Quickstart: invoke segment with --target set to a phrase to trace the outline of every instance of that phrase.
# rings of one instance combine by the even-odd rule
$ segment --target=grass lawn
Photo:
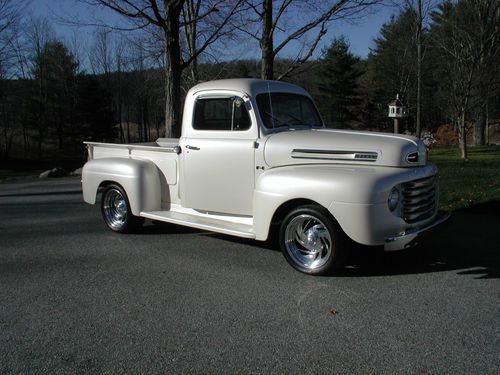
[[[494,201],[500,202],[500,147],[482,147],[469,149],[469,160],[465,161],[461,160],[458,148],[448,149],[431,149],[429,156],[429,160],[437,165],[439,169],[440,203],[441,209],[449,211],[470,207],[476,204]]]

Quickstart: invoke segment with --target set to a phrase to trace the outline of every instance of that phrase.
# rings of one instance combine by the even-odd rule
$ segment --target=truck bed
[[[169,138],[159,138],[157,141],[148,143],[121,144],[94,142],[84,142],[88,150],[88,160],[111,158],[121,158],[143,160],[148,160],[154,164],[158,169],[162,183],[161,193],[162,207],[166,207],[171,203],[180,203],[178,188],[178,155],[180,152],[179,139]]]

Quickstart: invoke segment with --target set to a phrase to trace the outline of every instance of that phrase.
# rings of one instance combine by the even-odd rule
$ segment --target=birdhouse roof
[[[388,104],[388,106],[392,106],[403,107],[403,104],[398,98],[394,100]]]

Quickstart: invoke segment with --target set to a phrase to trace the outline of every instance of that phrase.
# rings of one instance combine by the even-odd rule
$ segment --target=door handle
[[[187,145],[186,144],[186,148],[190,150],[200,150],[200,148],[198,147]]]

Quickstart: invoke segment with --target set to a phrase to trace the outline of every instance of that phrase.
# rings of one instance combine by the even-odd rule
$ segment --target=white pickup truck
[[[427,162],[427,150],[418,138],[401,135],[326,129],[316,107],[308,93],[300,87],[288,83],[250,79],[230,79],[203,83],[191,88],[185,100],[181,139],[162,139],[146,144],[114,144],[87,142],[89,157],[82,174],[84,201],[94,205],[101,190],[101,208],[104,221],[115,232],[129,232],[141,226],[145,218],[264,241],[276,229],[283,254],[289,263],[298,270],[310,274],[326,274],[342,265],[350,240],[366,245],[382,245],[387,250],[400,250],[414,245],[420,234],[444,221],[447,217],[438,215],[437,168]]]

